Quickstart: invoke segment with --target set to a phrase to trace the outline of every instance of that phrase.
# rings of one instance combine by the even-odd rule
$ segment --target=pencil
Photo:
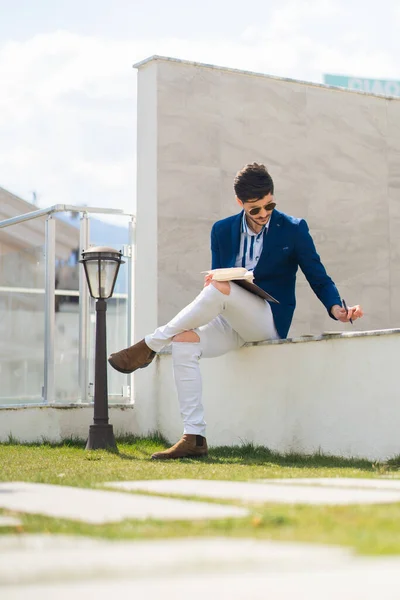
[[[344,299],[342,297],[342,300],[343,306],[347,313],[348,315],[348,308]],[[353,324],[353,320],[350,318],[349,320],[351,324]]]

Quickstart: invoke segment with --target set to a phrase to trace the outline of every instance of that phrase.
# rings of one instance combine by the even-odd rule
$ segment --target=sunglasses
[[[262,207],[255,207],[247,211],[249,215],[254,216],[255,216],[263,209],[268,212],[268,211],[272,211],[276,206],[276,202],[272,202]]]

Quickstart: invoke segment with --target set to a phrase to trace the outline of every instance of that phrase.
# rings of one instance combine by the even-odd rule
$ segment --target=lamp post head
[[[111,297],[113,293],[120,265],[123,263],[122,258],[122,252],[106,246],[98,246],[94,247],[90,247],[82,252],[82,258],[79,262],[83,263],[90,294],[94,299],[107,299]]]

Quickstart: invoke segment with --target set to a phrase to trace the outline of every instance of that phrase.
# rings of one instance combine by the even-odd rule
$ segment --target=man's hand
[[[204,282],[204,287],[208,286],[211,283],[213,276],[212,274],[207,274],[209,275],[205,275]]]
[[[331,314],[338,320],[342,322],[349,322],[351,318],[353,321],[357,319],[362,317],[364,313],[360,305],[357,305],[352,307],[348,307],[348,310],[338,305],[334,305],[331,309]]]

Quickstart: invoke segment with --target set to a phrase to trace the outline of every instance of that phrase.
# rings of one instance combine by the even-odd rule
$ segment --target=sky
[[[31,202],[35,196],[38,207],[67,204],[120,208],[130,212],[135,211],[136,163],[136,73],[133,64],[155,54],[319,83],[323,83],[323,72],[384,79],[400,79],[400,0],[224,0],[0,0],[0,186]]]

